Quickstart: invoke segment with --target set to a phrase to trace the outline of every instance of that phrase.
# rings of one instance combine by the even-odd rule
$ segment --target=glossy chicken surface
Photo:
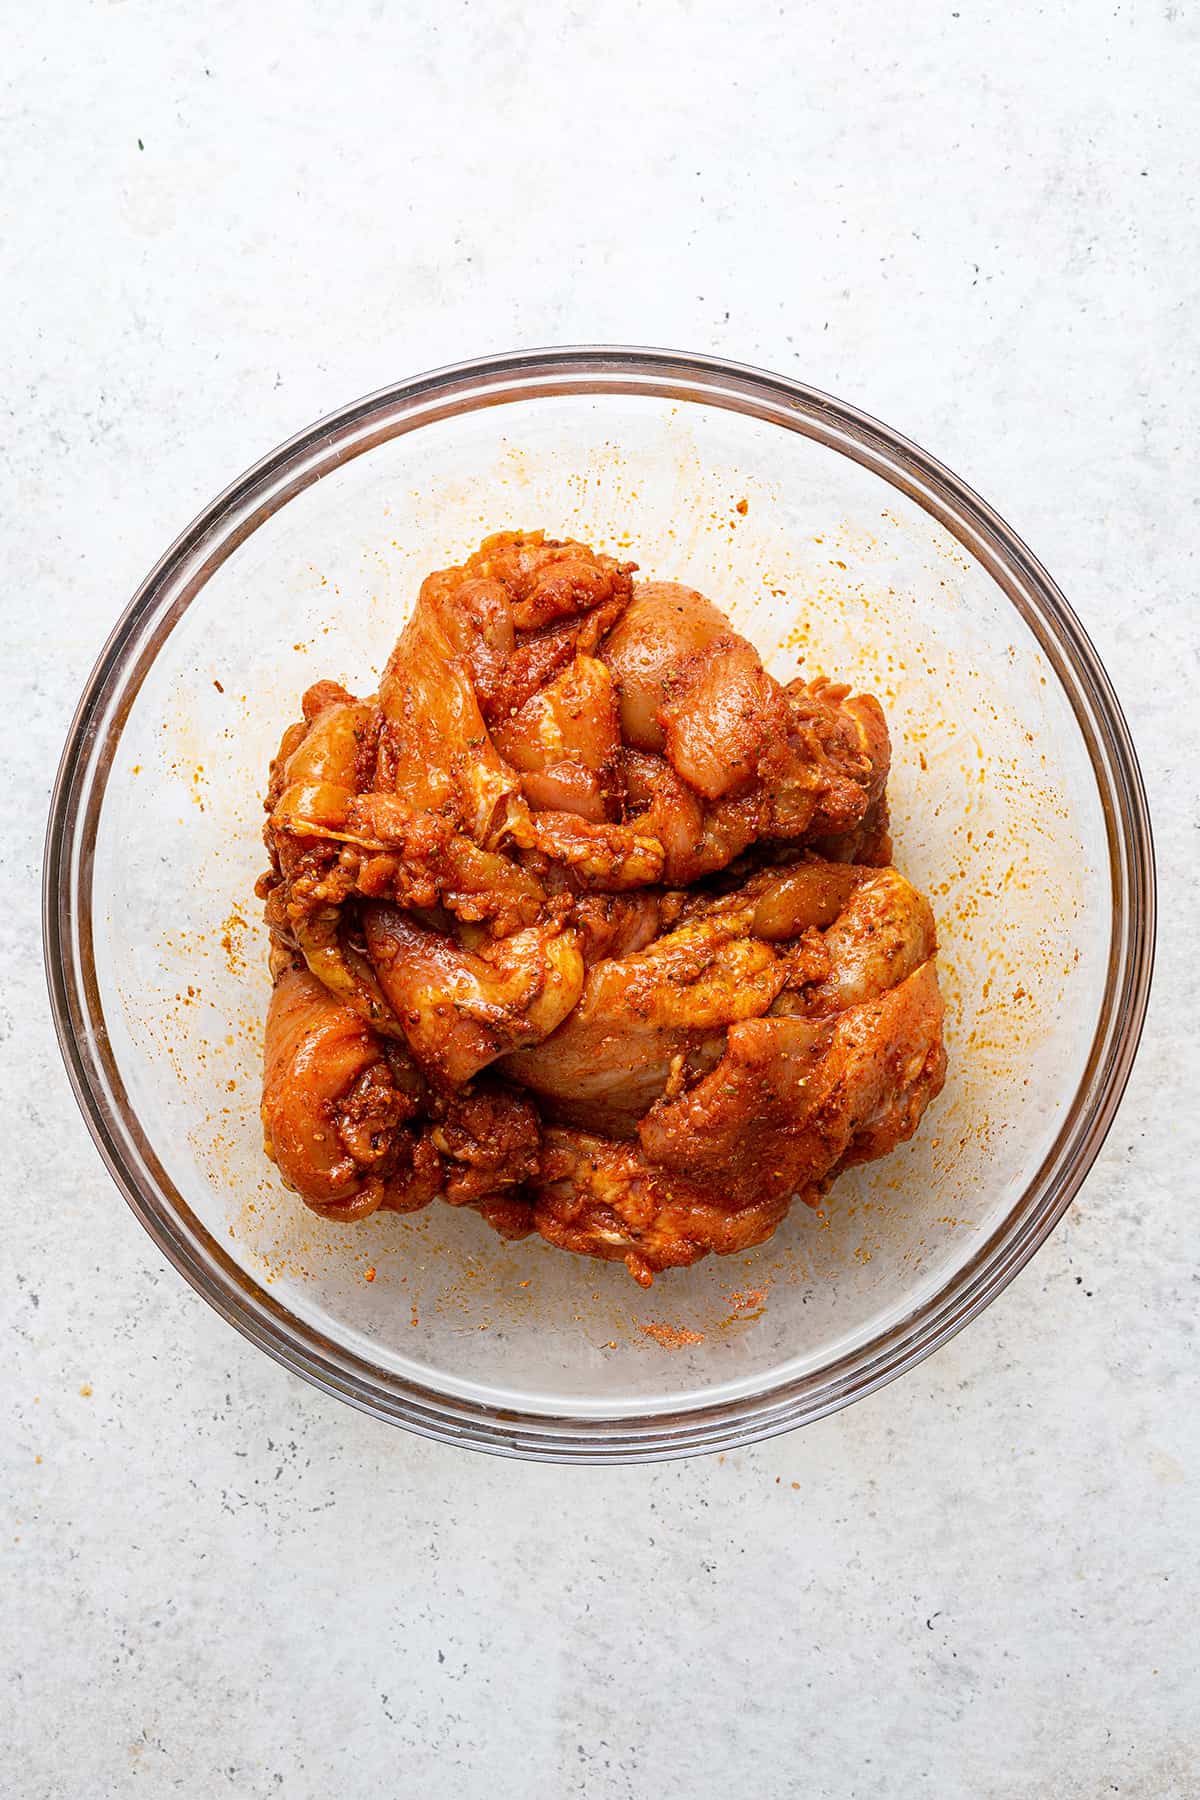
[[[538,533],[501,533],[459,565],[428,576],[373,696],[360,699],[332,681],[309,688],[271,766],[266,800],[269,870],[259,883],[273,948],[262,1111],[266,1147],[287,1183],[316,1211],[339,1220],[444,1202],[475,1207],[498,1231],[625,1264],[636,1279],[763,1241],[798,1199],[814,1205],[842,1168],[884,1154],[914,1131],[946,1072],[934,922],[927,903],[890,864],[887,727],[877,702],[824,679],[778,683],[712,600],[683,585],[634,581],[635,566]]]

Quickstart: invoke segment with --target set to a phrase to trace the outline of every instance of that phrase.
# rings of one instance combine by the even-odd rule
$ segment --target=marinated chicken
[[[536,1233],[563,1249],[625,1264],[636,1279],[764,1241],[797,1199],[815,1206],[842,1168],[883,1155],[914,1132],[946,1074],[934,922],[927,902],[890,864],[887,725],[876,700],[824,679],[778,683],[714,603],[687,586],[634,580],[636,566],[536,532],[493,535],[463,564],[428,576],[374,695],[360,699],[332,681],[311,686],[271,765],[266,799],[269,870],[259,883],[272,943],[262,1114],[267,1152],[288,1184],[319,1214],[344,1220],[441,1201],[473,1207],[505,1237]]]

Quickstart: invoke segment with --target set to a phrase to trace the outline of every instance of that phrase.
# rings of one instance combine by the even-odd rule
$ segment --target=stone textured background
[[[828,4],[391,5],[51,4],[8,11],[2,143],[4,763],[0,1066],[11,1159],[2,1234],[4,1535],[0,1548],[0,1788],[16,1796],[509,1796],[796,1795],[811,1800],[1086,1800],[1200,1793],[1197,1542],[1197,776],[1197,138],[1200,14],[1189,4]],[[584,340],[659,343],[727,354],[796,375],[864,406],[939,454],[1014,522],[1071,596],[1114,675],[1140,748],[1155,814],[1164,913],[1152,1020],[1122,1114],[1077,1206],[1034,1264],[981,1320],[912,1376],[822,1425],[738,1455],[646,1469],[575,1471],[471,1458],[376,1425],[291,1379],[230,1332],[166,1266],[115,1192],[76,1116],[47,1021],[36,915],[41,841],[52,775],[77,692],[114,617],[164,544],[235,472],[321,412],[400,375],[490,349]]]

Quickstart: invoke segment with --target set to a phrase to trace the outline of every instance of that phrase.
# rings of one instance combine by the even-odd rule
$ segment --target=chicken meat
[[[364,699],[328,680],[310,688],[271,765],[266,799],[269,869],[259,884],[272,944],[262,1115],[266,1147],[287,1183],[316,1211],[339,1220],[444,1202],[474,1207],[496,1230],[625,1264],[637,1280],[769,1238],[796,1198],[814,1205],[845,1166],[884,1154],[914,1131],[945,1077],[935,926],[928,904],[892,865],[887,802],[890,739],[877,701],[822,678],[779,683],[715,604],[686,585],[634,581],[635,565],[535,532],[491,536],[463,563],[428,576],[374,694]]]

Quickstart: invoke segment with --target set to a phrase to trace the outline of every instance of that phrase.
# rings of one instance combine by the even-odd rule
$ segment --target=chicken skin
[[[642,583],[601,650],[617,689],[622,735],[630,750],[631,818],[665,842],[665,880],[682,884],[715,871],[762,837],[782,841],[858,832],[886,778],[889,745],[881,711],[869,697],[847,702],[848,690],[820,681],[783,688],[764,670],[757,652],[703,595],[675,583]]]
[[[588,973],[578,1004],[556,1031],[532,1049],[518,1051],[503,1060],[502,1073],[537,1093],[548,1116],[621,1136],[633,1136],[639,1118],[666,1087],[674,1065],[687,1070],[703,1069],[719,1056],[728,1024],[764,1012],[785,984],[788,965],[767,945],[740,934],[723,920],[698,919],[679,926],[629,958],[600,960]]]
[[[412,1137],[404,1128],[419,1110],[420,1084],[397,1078],[380,1038],[354,1009],[344,1005],[306,968],[285,965],[275,981],[267,1019],[262,1118],[267,1149],[285,1179],[313,1208],[331,1218],[350,1219],[365,1216],[384,1203],[389,1178],[411,1149]]]
[[[272,943],[262,1114],[266,1147],[288,1185],[322,1216],[343,1220],[442,1201],[474,1207],[497,1231],[624,1263],[637,1280],[769,1238],[796,1198],[814,1205],[843,1168],[884,1154],[912,1133],[945,1079],[943,1019],[931,909],[890,862],[887,726],[876,700],[823,679],[778,683],[712,600],[678,583],[633,580],[636,566],[537,532],[491,536],[464,562],[428,576],[374,695],[362,700],[333,681],[310,688],[271,765],[266,799],[269,870],[259,883]]]
[[[585,970],[575,933],[556,916],[496,941],[484,937],[475,950],[465,947],[460,934],[431,930],[398,908],[372,901],[364,910],[366,945],[381,987],[416,1060],[431,1079],[457,1086],[467,1081],[506,1050],[544,1038],[570,1014],[582,992]]]
[[[536,1090],[545,1116],[613,1139],[637,1137],[638,1149],[606,1157],[583,1185],[596,1199],[568,1211],[560,1174],[539,1189],[536,1228],[578,1250],[593,1232],[592,1254],[612,1258],[622,1242],[637,1277],[711,1251],[760,1242],[762,1220],[797,1196],[815,1205],[841,1167],[877,1156],[909,1136],[944,1080],[943,1009],[935,972],[933,920],[926,902],[896,871],[808,861],[791,870],[760,875],[719,900],[699,903],[690,919],[635,957],[598,963],[571,1018],[536,1049],[505,1058],[504,1073]],[[715,1228],[696,1194],[724,1209]],[[558,1147],[583,1141],[578,1133],[555,1138]]]
[[[268,1013],[262,1115],[266,1149],[286,1181],[316,1211],[331,1219],[355,1220],[380,1209],[414,1212],[439,1195],[451,1204],[475,1206],[508,1235],[523,1235],[532,1228],[528,1204],[509,1193],[537,1172],[539,1157],[539,1122],[529,1103],[506,1089],[477,1084],[439,1093],[430,1091],[419,1072],[352,1009],[341,1004],[305,969],[288,965],[276,978]]]

